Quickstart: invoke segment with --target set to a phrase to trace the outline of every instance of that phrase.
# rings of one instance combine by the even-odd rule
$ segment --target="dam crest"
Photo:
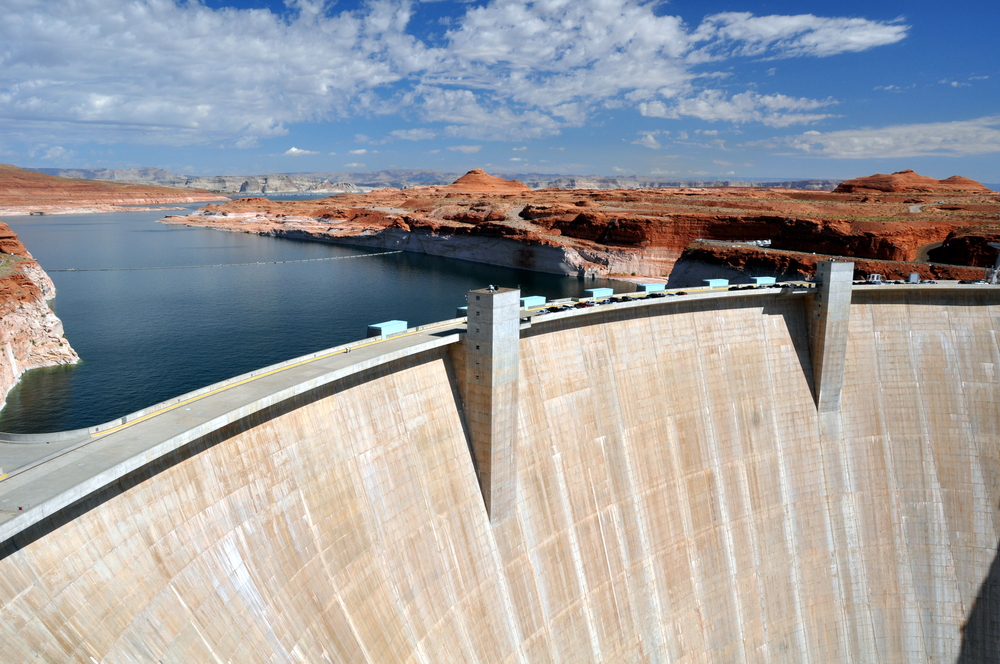
[[[472,291],[468,317],[320,352],[232,379],[91,429],[38,436],[0,435],[5,478],[0,481],[0,662],[996,662],[1000,656],[1000,562],[1000,287],[952,284],[852,286],[845,262],[822,268],[818,287],[710,291],[550,313],[511,308],[518,291]]]

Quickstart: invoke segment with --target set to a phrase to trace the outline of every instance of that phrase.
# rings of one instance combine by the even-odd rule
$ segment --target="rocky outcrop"
[[[528,186],[516,180],[508,180],[490,175],[482,169],[473,169],[444,188],[449,191],[460,192],[493,193],[515,193],[531,191]]]
[[[929,259],[936,262],[955,264],[963,264],[986,268],[992,268],[995,264],[998,257],[998,249],[990,244],[1000,244],[1000,224],[988,224],[979,226],[963,227],[950,232],[944,240],[940,247],[932,249],[928,252]]]
[[[284,175],[265,175],[263,176],[224,176],[187,178],[176,182],[173,186],[204,189],[227,194],[301,194],[360,193],[366,190],[349,182],[332,182],[327,179],[322,179]]]
[[[721,187],[798,189],[817,191],[831,191],[842,181],[825,179],[760,181],[742,180],[685,180],[638,176],[626,176],[612,177],[595,175],[579,176],[572,175],[562,176],[535,174],[503,174],[504,176],[518,179],[526,184],[532,189],[621,189],[625,190],[655,188],[716,188]]]
[[[45,302],[55,296],[55,286],[12,231],[4,224],[0,224],[0,408],[2,406],[10,389],[14,386],[24,371],[40,367],[75,363],[80,359],[63,335],[62,323]]]
[[[122,206],[156,205],[218,200],[227,198],[205,190],[187,190],[164,187],[91,180],[57,177],[0,163],[0,215],[22,215],[30,213],[53,214],[85,212],[113,211]]]
[[[670,287],[682,288],[700,286],[705,278],[729,278],[734,284],[749,283],[751,276],[774,276],[789,280],[810,279],[815,276],[817,262],[838,257],[819,253],[787,251],[751,246],[738,246],[706,242],[696,242],[686,248],[677,262],[668,282]],[[906,280],[911,273],[918,273],[923,280],[973,280],[982,278],[984,272],[980,268],[917,262],[852,258],[856,279],[864,279],[870,274],[878,274],[889,280]]]
[[[208,207],[193,216],[168,218],[168,222],[379,248],[396,248],[562,274],[667,277],[687,246],[701,238],[738,243],[768,241],[773,249],[810,254],[814,253],[882,261],[926,261],[926,251],[957,228],[992,223],[1000,209],[1000,196],[960,193],[926,195],[885,193],[875,196],[804,190],[747,188],[620,190],[529,190],[523,183],[497,178],[477,169],[446,186],[379,190],[363,195],[347,195],[318,200],[273,202],[263,198],[248,198]]]
[[[909,169],[889,174],[877,174],[845,181],[840,184],[834,191],[838,193],[874,193],[879,192],[896,193],[993,193],[988,188],[973,180],[959,176],[952,176],[943,180],[936,180],[932,178],[920,175]]]

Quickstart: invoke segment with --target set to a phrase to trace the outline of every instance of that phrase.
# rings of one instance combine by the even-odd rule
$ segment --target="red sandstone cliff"
[[[487,174],[483,169],[473,169],[458,179],[452,184],[442,188],[447,191],[464,192],[499,193],[524,192],[531,191],[528,186],[516,180],[508,180]]]
[[[122,206],[171,204],[218,200],[228,200],[227,197],[207,191],[58,177],[26,170],[10,165],[0,164],[0,215],[20,215],[36,212],[51,214],[93,211],[110,211]]]
[[[194,216],[169,218],[164,221],[254,233],[388,249],[400,249],[554,273],[667,277],[687,247],[700,238],[737,243],[768,239],[775,250],[896,262],[927,261],[927,251],[957,229],[993,223],[1000,212],[1000,196],[986,189],[970,191],[960,182],[950,191],[860,194],[781,189],[744,188],[612,190],[531,190],[520,183],[496,178],[476,169],[449,186],[381,190],[362,195],[344,195],[319,200],[274,202],[259,198],[233,200],[223,205],[209,205]],[[955,255],[948,259],[963,263],[964,257]],[[735,243],[730,253],[738,253],[741,247]]]
[[[62,324],[45,301],[55,296],[55,289],[50,279],[7,225],[0,223],[0,408],[4,402],[7,394],[25,370],[39,367],[75,363],[80,359],[63,335]]]

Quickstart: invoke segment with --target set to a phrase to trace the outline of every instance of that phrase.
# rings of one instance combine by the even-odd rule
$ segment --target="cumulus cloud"
[[[59,136],[59,140],[102,140],[181,145],[217,141],[247,148],[262,139],[285,135],[290,124],[367,116],[395,115],[421,123],[440,123],[444,128],[391,131],[389,140],[423,140],[442,136],[478,140],[521,140],[556,134],[564,127],[584,124],[594,109],[642,105],[647,115],[662,117],[690,116],[736,122],[762,122],[774,126],[811,121],[821,115],[802,113],[805,102],[778,95],[737,94],[727,97],[700,84],[714,75],[700,66],[733,58],[825,57],[894,43],[907,36],[907,25],[856,18],[827,18],[812,16],[760,16],[733,12],[709,16],[692,29],[676,16],[655,14],[656,4],[637,0],[493,0],[469,7],[434,46],[407,32],[415,6],[408,0],[369,0],[359,8],[332,13],[336,5],[318,0],[295,0],[283,16],[264,10],[212,9],[199,2],[175,0],[54,0],[7,3],[0,29],[0,117],[21,135]],[[707,108],[712,101],[724,104],[720,112]]]
[[[53,146],[39,150],[32,151],[32,156],[40,155],[42,159],[49,160],[55,160],[66,159],[75,155],[75,152],[67,149],[61,146]]]
[[[363,155],[368,153],[369,151],[366,149],[361,148],[363,149],[357,149],[351,150],[350,149],[349,154],[358,155]]]
[[[781,142],[805,153],[835,158],[894,158],[928,156],[965,156],[1000,152],[1000,116],[991,116],[967,121],[898,125],[874,129],[846,130],[822,133],[817,131],[811,131],[786,139]]]
[[[293,146],[284,153],[285,156],[300,156],[313,155],[318,154],[318,152],[301,149]]]
[[[366,164],[362,163],[356,162],[353,162],[345,164],[344,163],[344,167],[349,168],[364,168]]]
[[[640,132],[641,138],[631,143],[653,149],[658,149],[662,147],[661,143],[656,138],[657,135],[664,134],[669,134],[669,132],[657,131],[648,131],[644,132]]]
[[[457,145],[446,148],[451,151],[461,152],[467,154],[477,153],[481,150],[482,146],[480,145]]]

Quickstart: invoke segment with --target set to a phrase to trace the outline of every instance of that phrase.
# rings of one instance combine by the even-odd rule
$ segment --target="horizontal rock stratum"
[[[606,190],[530,190],[524,183],[498,178],[476,168],[449,185],[376,190],[363,195],[346,195],[306,201],[272,201],[257,197],[208,206],[193,215],[166,217],[165,222],[289,238],[422,253],[558,274],[670,278],[675,285],[673,270],[696,257],[685,255],[698,239],[730,243],[723,257],[699,252],[698,258],[718,268],[750,263],[759,266],[758,274],[794,278],[812,277],[818,254],[863,260],[884,275],[905,278],[910,272],[947,279],[968,279],[970,266],[992,266],[997,252],[978,240],[977,228],[995,223],[1000,210],[1000,195],[971,180],[953,177],[940,182],[911,172],[853,180],[871,187],[881,181],[934,184],[922,193],[889,193],[867,188],[859,193],[753,188]],[[940,257],[958,266],[930,266],[927,254],[960,227],[974,231]],[[764,241],[783,254],[748,248],[747,242]]]
[[[143,185],[53,176],[0,163],[0,216],[24,215],[29,213],[58,214],[80,212],[100,212],[113,211],[125,206],[180,203],[219,200],[228,198],[205,190],[193,189],[180,189],[162,186]]]
[[[517,371],[516,500],[510,517],[490,523],[467,440],[468,378],[461,324],[454,323],[287,364],[109,429],[1,481],[0,660],[8,662],[922,662],[989,662],[1000,638],[995,618],[1000,524],[1000,287],[951,284],[854,288],[848,307],[840,410],[818,412],[810,347],[812,289],[698,293],[541,315],[521,330]]]

